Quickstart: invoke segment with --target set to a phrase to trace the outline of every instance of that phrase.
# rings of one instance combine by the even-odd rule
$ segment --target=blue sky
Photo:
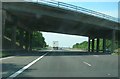
[[[96,11],[109,15],[113,16],[114,17],[118,17],[118,0],[107,0],[104,2],[102,2],[104,0],[101,0],[101,3],[100,1],[98,2],[99,1],[89,0],[85,0],[87,1],[83,0],[79,1],[81,0],[60,0],[60,1],[68,3],[82,7]],[[59,46],[62,47],[72,47],[72,45],[76,43],[80,43],[84,41],[86,41],[89,39],[86,37],[71,35],[60,34],[54,33],[50,33],[42,32],[44,37],[45,37],[45,41],[46,41],[48,45],[52,46],[53,41],[59,41]]]

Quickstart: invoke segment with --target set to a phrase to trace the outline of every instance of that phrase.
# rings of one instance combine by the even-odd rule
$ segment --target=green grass
[[[8,52],[4,52],[0,51],[0,58],[9,56],[12,55]]]
[[[119,48],[114,51],[115,52],[111,54],[113,55],[120,55],[120,48]]]

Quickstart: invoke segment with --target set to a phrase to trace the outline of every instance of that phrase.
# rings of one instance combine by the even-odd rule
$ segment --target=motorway
[[[68,53],[66,54],[63,52],[47,52],[45,53],[37,53],[30,55],[31,54],[26,55],[22,55],[14,56],[6,58],[0,59],[0,62],[2,59],[2,63],[1,61],[0,64],[2,64],[2,72],[0,74],[4,77],[8,78],[13,77],[17,78],[18,77],[118,77],[118,56],[108,55],[80,55],[72,53],[73,54]]]

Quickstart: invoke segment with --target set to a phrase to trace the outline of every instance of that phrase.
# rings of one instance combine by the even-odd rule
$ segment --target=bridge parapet
[[[70,4],[66,3],[53,0],[34,0],[36,1],[30,0],[26,0],[24,1],[28,1],[37,3],[42,4],[40,3],[44,4],[48,4],[52,6],[62,8],[67,9],[78,12],[83,13],[89,15],[95,16],[101,18],[106,19],[111,21],[118,22],[118,18],[113,17],[109,15],[108,15],[98,12],[91,10],[81,7]]]

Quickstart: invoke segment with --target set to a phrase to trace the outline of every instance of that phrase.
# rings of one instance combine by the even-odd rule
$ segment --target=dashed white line
[[[97,55],[92,55],[95,57],[100,57]]]
[[[92,65],[86,62],[82,62],[85,64],[91,67]]]
[[[27,69],[34,64],[39,60],[43,58],[44,56],[48,54],[49,53],[45,53],[45,54],[36,59],[21,69],[7,78],[8,79],[10,79],[15,77],[22,73],[23,71]]]
[[[11,57],[0,58],[0,61],[6,59],[13,58],[15,56],[9,56]]]
[[[107,74],[109,76],[112,74]]]

